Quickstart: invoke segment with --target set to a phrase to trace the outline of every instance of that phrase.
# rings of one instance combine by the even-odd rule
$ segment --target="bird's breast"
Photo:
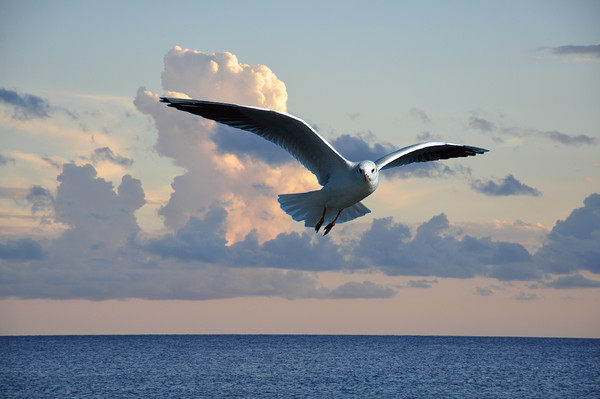
[[[375,191],[378,185],[378,181],[367,181],[356,179],[351,177],[332,180],[326,185],[322,189],[326,202],[325,206],[341,209],[351,206],[360,201]]]

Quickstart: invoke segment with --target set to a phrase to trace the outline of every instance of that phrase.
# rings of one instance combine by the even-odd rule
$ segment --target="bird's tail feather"
[[[323,215],[324,205],[321,191],[309,191],[311,192],[288,194],[279,194],[278,201],[282,209],[296,221],[305,221],[305,227],[315,227]],[[364,215],[371,211],[360,202],[351,206],[343,209],[338,218],[337,223],[343,223]],[[332,209],[328,208],[325,218],[325,223],[331,222],[335,217],[339,209]]]
[[[352,206],[348,207],[343,210],[338,218],[337,223],[342,223],[347,222],[371,212],[369,209],[360,202],[358,202]]]

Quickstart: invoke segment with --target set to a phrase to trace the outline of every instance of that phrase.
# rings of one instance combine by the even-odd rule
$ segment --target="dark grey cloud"
[[[257,235],[253,232],[247,235],[245,239],[230,246],[226,246],[225,229],[224,225],[227,214],[226,210],[220,206],[216,205],[205,213],[204,218],[190,217],[189,222],[175,233],[156,240],[151,240],[148,244],[149,251],[163,258],[172,258],[184,261],[198,261],[217,264],[231,267],[289,269],[307,271],[339,270],[347,267],[339,248],[329,239],[318,239],[313,232],[307,231],[301,234],[295,233],[282,233],[274,239],[259,245]]]
[[[585,135],[577,135],[573,136],[557,131],[544,131],[536,133],[540,136],[559,143],[567,145],[593,145],[599,143],[597,138]]]
[[[581,275],[582,274],[577,273],[577,274],[559,277],[551,282],[547,283],[548,288],[549,287],[561,289],[588,288],[596,288],[600,287],[600,281],[596,280],[588,279]]]
[[[51,107],[47,101],[40,97],[29,94],[22,94],[15,91],[2,88],[0,88],[0,102],[10,106],[13,108],[13,118],[21,120],[27,120],[35,118],[46,118],[50,116],[49,114]]]
[[[472,180],[471,187],[476,191],[491,196],[508,196],[519,195],[540,196],[541,192],[534,188],[520,182],[512,175],[507,175],[506,177],[495,180]]]
[[[432,288],[433,284],[435,284],[439,281],[435,280],[419,279],[421,280],[412,280],[408,281],[407,286],[413,288]]]
[[[562,45],[564,46],[551,47],[552,52],[557,55],[579,55],[600,57],[600,45]]]
[[[332,290],[326,295],[330,298],[337,299],[364,298],[389,298],[394,296],[397,292],[395,289],[377,284],[367,280],[363,282],[348,282]]]
[[[24,239],[8,240],[4,243],[0,243],[0,259],[15,261],[24,261],[39,260],[44,258],[44,253],[40,244],[32,239],[30,238],[22,238]]]
[[[375,135],[368,134],[366,138],[347,134],[343,134],[330,142],[343,156],[352,161],[375,160],[386,154],[395,150],[396,149],[391,143],[372,143]]]
[[[584,206],[576,209],[564,220],[559,220],[547,237],[545,244],[535,255],[535,260],[541,269],[549,273],[564,274],[570,274],[579,270],[586,270],[596,273],[600,273],[600,194],[592,194],[584,200]]]
[[[227,213],[222,207],[214,206],[201,218],[191,216],[188,223],[180,229],[173,235],[169,235],[159,239],[150,241],[148,245],[149,251],[164,258],[175,258],[187,261],[200,261],[208,263],[215,263],[225,261],[227,251],[224,224]]]
[[[104,161],[113,163],[122,166],[127,167],[133,165],[133,160],[129,158],[116,154],[108,147],[104,147],[95,149],[89,159],[93,162]]]
[[[26,199],[31,205],[31,209],[33,216],[37,213],[47,211],[51,211],[53,207],[54,202],[54,198],[49,190],[37,185],[31,186],[27,195]]]
[[[478,130],[484,133],[494,135],[497,140],[502,141],[503,136],[526,138],[540,138],[556,142],[561,144],[574,146],[585,145],[593,145],[598,144],[598,138],[582,134],[576,135],[571,135],[557,131],[544,131],[530,128],[510,127],[497,126],[495,123],[482,117],[472,116],[467,121],[468,126],[473,129]]]
[[[372,268],[378,269],[389,275],[424,276],[467,278],[478,276],[493,277],[503,281],[516,280],[533,280],[540,277],[541,273],[531,261],[532,257],[521,244],[492,241],[486,238],[480,239],[468,236],[460,237],[452,233],[446,216],[442,213],[417,227],[416,235],[412,236],[409,228],[399,223],[394,223],[390,218],[374,220],[371,229],[366,232],[356,246],[355,257]]]

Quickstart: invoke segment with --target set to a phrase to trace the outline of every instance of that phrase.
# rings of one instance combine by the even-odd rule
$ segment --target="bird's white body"
[[[361,163],[348,164],[348,169],[331,176],[329,180],[320,190],[294,194],[279,194],[279,201],[283,210],[292,216],[295,221],[305,221],[305,227],[316,227],[324,214],[323,223],[330,224],[341,211],[336,222],[341,223],[351,220],[370,212],[370,210],[360,202],[376,190],[379,183],[379,177],[374,163],[368,160]],[[373,171],[367,178],[359,171],[364,167],[365,163]]]
[[[263,108],[205,101],[170,98],[160,98],[169,106],[205,117],[209,119],[254,133],[280,146],[289,152],[314,174],[323,187],[319,190],[293,194],[280,194],[278,200],[282,209],[297,221],[304,221],[306,227],[314,227],[317,233],[324,223],[326,235],[336,223],[342,223],[367,214],[371,211],[360,202],[376,190],[379,183],[379,172],[385,169],[415,162],[422,162],[481,154],[488,151],[481,148],[442,142],[431,142],[412,145],[388,154],[375,161],[350,162],[338,153],[333,147],[303,120],[292,115]]]

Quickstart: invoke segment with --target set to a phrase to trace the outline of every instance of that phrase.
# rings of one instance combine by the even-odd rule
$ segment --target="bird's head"
[[[378,182],[378,169],[375,163],[371,161],[363,161],[358,163],[355,169],[358,176],[366,182],[372,185],[376,185]]]

